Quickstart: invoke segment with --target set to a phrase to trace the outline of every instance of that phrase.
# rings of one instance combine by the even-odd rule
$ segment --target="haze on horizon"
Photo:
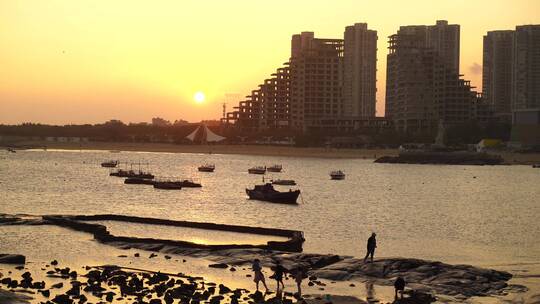
[[[481,91],[482,38],[486,31],[512,29],[517,25],[540,23],[540,0],[483,0],[471,1],[383,0],[376,2],[362,0],[320,1],[292,1],[278,0],[271,3],[245,0],[215,1],[188,0],[136,1],[121,0],[113,1],[98,0],[0,1],[0,123],[11,124],[34,122],[55,124],[98,123],[117,118],[125,122],[149,121],[156,116],[171,120],[180,119],[191,121],[220,118],[225,94],[236,93],[245,96],[286,61],[290,58],[290,35],[304,31],[314,31],[317,38],[342,38],[345,26],[364,21],[378,33],[377,116],[384,116],[384,104],[387,37],[396,32],[401,25],[434,24],[437,19],[461,25],[461,73]],[[193,95],[203,91],[205,102],[195,102]],[[228,102],[228,111],[238,104]]]

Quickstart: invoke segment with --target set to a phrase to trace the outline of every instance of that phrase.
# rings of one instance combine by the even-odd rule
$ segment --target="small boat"
[[[198,167],[198,171],[203,172],[214,172],[215,168],[215,165],[213,164],[206,164]]]
[[[182,185],[177,182],[169,181],[158,181],[153,183],[153,187],[157,189],[170,190],[180,190],[182,189]]]
[[[276,165],[273,165],[269,167],[267,167],[267,171],[272,172],[281,172],[282,170],[282,165],[274,164]]]
[[[101,167],[114,168],[116,168],[119,163],[119,161],[109,160],[111,161],[106,161],[101,163]]]
[[[332,171],[330,174],[331,179],[334,180],[341,180],[345,179],[345,174],[340,170],[336,170],[338,171]]]
[[[152,179],[154,179],[154,175],[150,173],[141,171],[127,170],[119,169],[117,171],[113,172],[110,173],[110,177],[111,176],[130,178]]]
[[[191,180],[187,180],[188,179],[178,182],[174,182],[177,183],[178,183],[183,187],[195,188],[202,187],[202,185]]]
[[[294,180],[278,179],[276,180],[271,180],[271,183],[275,185],[296,185],[296,182]]]
[[[156,182],[152,181],[154,180],[141,178],[133,177],[128,177],[130,178],[126,178],[124,181],[125,184],[137,184],[152,185]]]
[[[533,164],[532,167],[535,168],[540,168],[540,163],[538,164]]]
[[[251,174],[265,174],[266,172],[266,167],[262,167],[258,166],[257,167],[253,167],[248,169],[248,173]]]
[[[297,204],[297,199],[300,194],[300,190],[291,190],[283,192],[278,191],[273,188],[272,184],[268,183],[262,185],[255,185],[253,189],[246,189],[246,192],[250,200],[251,199],[272,202],[272,203],[293,204]]]

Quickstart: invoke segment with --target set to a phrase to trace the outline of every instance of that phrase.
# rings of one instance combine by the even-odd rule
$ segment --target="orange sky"
[[[540,0],[438,0],[380,1],[346,0],[325,1],[283,0],[266,1],[250,0],[158,0],[150,1],[116,0],[38,0],[32,1],[0,0],[0,123],[40,122],[57,124],[102,122],[114,118],[128,122],[147,121],[156,116],[172,120],[183,118],[190,121],[220,118],[222,109],[221,105],[227,92],[246,95],[289,58],[290,36],[301,31],[315,31],[316,37],[341,38],[345,26],[358,22],[367,22],[369,27],[378,31],[378,116],[383,115],[387,45],[386,37],[396,32],[400,25],[433,24],[438,18],[461,24],[461,72],[477,86],[481,87],[482,37],[488,30],[511,29],[520,24],[540,23]],[[198,90],[206,94],[206,102],[197,104],[192,97]]]

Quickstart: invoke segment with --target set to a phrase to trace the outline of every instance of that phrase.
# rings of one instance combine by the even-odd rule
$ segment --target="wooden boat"
[[[341,180],[345,179],[345,174],[340,170],[336,170],[338,171],[332,171],[330,174],[331,179],[334,180]]]
[[[284,192],[276,191],[270,183],[267,183],[263,185],[255,185],[253,189],[246,189],[246,193],[250,199],[272,202],[272,203],[291,204],[297,204],[297,199],[300,194],[300,190],[291,190]]]
[[[296,182],[294,180],[278,179],[276,180],[271,180],[271,183],[275,185],[296,185]]]
[[[137,184],[152,185],[156,182],[151,179],[138,178],[132,177],[128,177],[130,178],[126,178],[124,181],[125,184]]]
[[[153,187],[157,189],[170,190],[181,190],[182,188],[181,184],[177,183],[178,182],[164,181],[156,181],[158,182],[154,182]]]
[[[116,168],[119,163],[119,161],[109,160],[111,161],[106,161],[101,163],[101,167],[114,168]]]
[[[129,178],[135,178],[150,179],[154,179],[155,176],[153,174],[146,172],[140,171],[128,170],[118,169],[117,171],[113,172],[110,173],[110,176],[122,177]]]
[[[262,167],[258,166],[257,167],[253,167],[248,169],[248,173],[251,174],[265,174],[266,172],[266,167]]]
[[[214,172],[215,168],[215,165],[213,164],[206,164],[198,167],[198,171],[203,172]]]
[[[282,170],[282,165],[280,165],[276,164],[266,168],[268,172],[281,172]]]

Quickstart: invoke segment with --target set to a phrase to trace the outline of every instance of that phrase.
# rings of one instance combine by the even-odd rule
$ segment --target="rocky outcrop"
[[[426,152],[419,151],[417,152],[403,152],[396,156],[385,156],[378,158],[373,162],[378,163],[409,164],[435,164],[458,165],[498,165],[503,164],[503,158],[497,155],[492,155],[485,153],[469,152],[465,151],[447,152],[426,151]]]
[[[24,255],[16,254],[0,254],[0,264],[25,264],[26,260],[26,258]]]
[[[316,270],[309,273],[318,277],[333,280],[344,280],[355,279],[370,280],[382,285],[391,285],[398,276],[403,277],[409,286],[417,290],[433,290],[440,294],[454,296],[459,295],[468,297],[498,294],[508,287],[507,281],[513,276],[506,272],[480,268],[469,265],[452,265],[438,262],[416,259],[392,258],[376,260],[372,263],[364,263],[363,260],[349,258]]]

